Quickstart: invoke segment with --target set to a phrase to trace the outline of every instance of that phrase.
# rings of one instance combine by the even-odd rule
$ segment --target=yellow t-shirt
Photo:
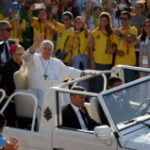
[[[37,34],[42,33],[42,40],[43,40],[47,39],[52,41],[52,36],[53,36],[49,28],[45,26],[45,24],[41,22],[39,22],[39,19],[35,17],[33,17],[33,19],[31,23],[32,28],[33,26],[34,32],[34,38]],[[54,26],[52,22],[50,21],[48,21],[48,24],[52,27],[50,28],[54,28]]]
[[[61,51],[63,51],[67,53],[67,55],[65,59],[62,61],[65,63],[69,63],[71,58],[71,54],[73,43],[73,36],[74,30],[72,26],[71,28],[66,30],[64,25],[59,23],[58,23],[55,29],[57,33],[57,38],[55,51],[59,49],[61,49]]]
[[[0,14],[0,20],[3,20],[4,18],[4,16],[1,12]]]
[[[16,42],[17,43],[23,42],[23,38],[22,34],[19,34],[16,22],[14,21],[10,23],[11,27],[12,27],[11,36],[10,38]],[[25,19],[21,19],[20,22],[21,30],[22,28],[25,32],[26,26],[26,20]],[[8,17],[7,17],[4,19],[8,21],[11,19]]]
[[[90,35],[90,31],[88,31],[88,34],[86,38],[84,31],[80,32],[82,33],[75,33],[74,31],[73,42],[73,51],[72,52],[74,57],[80,54],[83,54],[89,56],[88,49],[89,39]]]
[[[117,43],[117,48],[118,50],[122,50],[124,52],[124,56],[120,57],[119,55],[116,55],[115,61],[115,65],[120,65],[118,64],[124,65],[128,65],[133,66],[131,65],[136,65],[136,60],[135,49],[132,45],[132,47],[127,47],[124,41],[122,41],[124,40],[118,37],[117,40],[118,38]],[[128,30],[126,30],[126,31],[122,29],[122,27],[118,30],[122,31],[120,32],[127,35],[133,35],[137,36],[138,35],[138,31],[137,30],[134,26],[130,26]]]
[[[93,56],[94,54],[94,61],[95,63],[107,65],[112,64],[112,55],[110,53],[110,48],[113,42],[115,44],[117,42],[117,38],[115,34],[113,33],[108,37],[107,33],[105,30],[104,32],[100,30],[97,27],[92,33],[94,41],[94,49],[93,54],[94,52]]]

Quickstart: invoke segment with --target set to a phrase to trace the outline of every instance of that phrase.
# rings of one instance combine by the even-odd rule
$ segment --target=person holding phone
[[[34,38],[37,34],[42,33],[42,40],[47,40],[45,39],[52,40],[53,33],[52,28],[54,28],[54,27],[53,23],[49,20],[49,16],[46,9],[44,5],[44,3],[37,3],[33,4],[30,8],[28,12],[28,17],[31,22],[31,26],[33,27],[34,33]],[[34,10],[38,10],[38,12],[37,17],[32,17],[32,11]]]
[[[11,7],[10,14],[11,12],[11,16],[4,19],[7,20],[10,22],[10,23],[12,27],[11,38],[12,39],[17,43],[19,43],[23,42],[23,33],[25,32],[26,26],[26,21],[25,19],[21,19],[20,17],[20,13],[19,15],[21,7],[19,3],[17,2],[13,2]]]

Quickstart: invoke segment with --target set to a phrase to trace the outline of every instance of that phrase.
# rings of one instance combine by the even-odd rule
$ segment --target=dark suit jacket
[[[2,53],[4,49],[3,45],[4,47],[3,42],[0,38],[0,63],[2,63],[1,60],[1,53]],[[15,41],[12,40],[8,40],[9,46],[13,45],[14,43],[15,45]]]
[[[69,104],[65,107],[64,108],[62,112],[62,120],[63,118],[62,123],[63,121],[62,126],[78,129],[81,129],[81,127],[77,116],[74,110],[70,104]],[[94,127],[99,125],[98,123],[91,119],[85,107],[84,108],[84,112],[85,110],[86,117],[88,121],[88,130],[93,130]]]
[[[5,89],[7,95],[9,96],[14,92],[15,88],[14,79],[13,81],[13,76],[14,72],[18,71],[20,69],[21,65],[18,64],[11,59],[2,67],[2,79],[0,88],[2,86],[3,89]]]
[[[2,40],[0,38],[0,75],[1,77],[2,66],[1,55],[4,49],[4,45]],[[15,42],[15,41],[12,40],[8,40],[9,46],[10,46],[16,43]]]

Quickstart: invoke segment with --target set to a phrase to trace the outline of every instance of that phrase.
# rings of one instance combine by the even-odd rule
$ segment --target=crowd
[[[53,56],[61,60],[65,64],[76,68],[82,70],[88,69],[105,70],[109,69],[113,66],[118,64],[136,66],[149,67],[149,55],[148,51],[149,47],[150,22],[149,18],[150,14],[150,1],[146,0],[74,0],[18,0],[14,1],[1,1],[0,24],[0,35],[1,39],[0,56],[0,69],[3,75],[3,68],[11,56],[9,53],[10,46],[15,43],[19,44],[26,50],[32,45],[35,38],[40,32],[42,40],[51,40],[54,44],[54,49]],[[91,83],[89,88],[89,82],[81,83],[87,90],[98,92],[102,90],[102,84],[98,84],[103,82],[101,78],[95,78]],[[135,76],[134,71],[125,70],[125,81],[128,82],[134,80]],[[10,7],[8,13],[5,7],[6,3]],[[35,51],[39,53],[40,42]],[[141,48],[139,52],[135,52],[135,47],[139,49],[139,47]],[[7,84],[3,83],[3,88],[7,89]],[[22,57],[20,54],[18,57]],[[19,67],[21,64],[19,61]]]

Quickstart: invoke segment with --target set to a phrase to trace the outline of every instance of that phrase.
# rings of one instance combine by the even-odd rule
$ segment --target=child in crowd
[[[0,150],[17,150],[18,148],[18,139],[13,137],[14,138],[10,138],[10,141],[6,139],[3,133],[3,130],[7,123],[5,116],[1,113],[0,114]]]
[[[74,25],[74,29],[75,29],[73,38],[73,42],[72,57],[72,66],[78,69],[79,69],[83,70],[88,69],[90,68],[89,61],[89,54],[88,50],[89,46],[88,48],[90,37],[90,31],[88,29],[86,24],[84,20],[83,21],[81,16],[79,16],[75,18]],[[88,82],[82,82],[84,83],[80,84],[81,85],[88,90]]]
[[[3,133],[3,129],[6,124],[6,120],[5,116],[1,113],[0,114],[0,149],[4,148],[6,145],[6,140]]]

